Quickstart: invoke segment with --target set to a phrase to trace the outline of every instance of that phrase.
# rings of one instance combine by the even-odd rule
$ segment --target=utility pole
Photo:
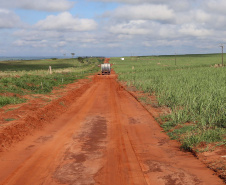
[[[176,52],[175,54],[175,65],[177,65]]]
[[[222,43],[220,46],[222,49],[222,68],[223,66],[223,51],[224,45]]]

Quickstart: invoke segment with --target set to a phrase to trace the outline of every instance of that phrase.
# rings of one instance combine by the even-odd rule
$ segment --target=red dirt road
[[[72,104],[68,110],[41,130],[34,132],[32,136],[28,136],[23,140],[8,150],[0,153],[0,185],[57,185],[61,184],[76,185],[166,185],[219,185],[224,184],[222,180],[215,176],[212,171],[208,169],[197,159],[189,153],[185,153],[179,150],[179,144],[169,139],[146,109],[117,83],[115,73],[108,76],[95,76],[92,83],[87,88],[85,92]]]

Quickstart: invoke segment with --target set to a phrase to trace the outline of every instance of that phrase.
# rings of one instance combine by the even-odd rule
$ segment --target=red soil
[[[104,63],[109,63],[110,58],[106,58],[108,59],[105,59]]]
[[[62,97],[46,104],[31,111],[19,121],[13,121],[0,127],[0,142],[3,146],[0,155],[0,184],[6,185],[46,185],[65,184],[76,185],[80,184],[85,185],[97,184],[106,185],[154,184],[159,185],[197,185],[201,184],[212,185],[219,185],[224,183],[216,175],[190,153],[185,153],[179,150],[179,143],[170,140],[147,110],[116,81],[117,76],[112,71],[111,75],[99,76],[94,76],[92,81],[83,81],[79,88],[75,89],[71,89]]]
[[[215,173],[215,175],[217,175],[223,179],[225,183],[226,181],[226,149],[224,145],[217,146],[212,144],[207,144],[204,141],[194,148],[192,152],[194,156],[195,156],[209,168],[213,170]],[[125,85],[127,84],[121,83],[122,86],[137,100],[143,105],[145,109],[147,109],[154,118],[157,119],[160,124],[161,124],[165,121],[158,118],[162,115],[166,115],[171,113],[170,109],[166,107],[156,107],[157,103],[156,97],[154,96],[150,96],[150,94],[148,93],[143,93],[142,91],[138,91],[135,87],[129,87]],[[178,128],[183,127],[180,125],[174,128]],[[142,101],[141,98],[144,98],[145,96],[145,101]],[[188,125],[192,123],[190,123],[185,123],[185,125]],[[204,152],[195,152],[197,151],[206,151]]]

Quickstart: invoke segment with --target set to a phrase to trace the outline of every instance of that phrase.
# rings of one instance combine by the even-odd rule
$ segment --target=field
[[[166,107],[170,109],[170,114],[161,114],[161,125],[172,139],[176,139],[180,141],[183,149],[190,150],[198,150],[197,147],[203,145],[202,152],[217,146],[225,145],[226,131],[226,67],[220,67],[219,62],[221,65],[221,55],[215,54],[210,54],[208,55],[191,55],[169,56],[137,57],[126,57],[124,61],[122,61],[118,58],[112,58],[111,62],[115,64],[114,69],[119,75],[119,80],[126,82],[128,86],[133,86],[137,89],[157,98],[158,103],[156,104],[146,97],[142,97],[141,100],[148,104],[159,107]]]
[[[189,64],[188,58],[178,58],[176,67],[173,57],[136,57],[128,58],[122,63],[118,58],[106,59],[90,58],[83,61],[75,59],[55,59],[36,61],[23,61],[1,62],[0,66],[2,70],[0,79],[2,104],[0,110],[0,184],[4,185],[27,184],[88,184],[118,185],[137,184],[141,185],[154,184],[162,185],[171,184],[202,184],[211,185],[224,183],[219,177],[226,179],[225,168],[226,159],[225,154],[225,148],[223,141],[225,137],[225,103],[219,99],[224,98],[225,86],[219,92],[215,89],[221,87],[224,77],[224,68],[219,67],[215,68],[201,62]],[[205,138],[205,142],[214,142],[214,146],[221,145],[221,149],[214,153],[208,152],[208,159],[204,156],[197,159],[192,153],[180,150],[180,143],[170,139],[159,125],[160,122],[166,131],[172,138],[181,140],[183,148],[190,149]],[[99,63],[116,63],[110,75],[100,75]],[[156,108],[149,112],[144,108],[144,104],[138,101],[133,94],[140,92],[140,100]],[[161,119],[152,115],[159,109],[171,113],[162,115]],[[196,109],[201,100],[205,100],[203,105]],[[207,79],[214,79],[215,75],[221,80],[211,81]],[[126,81],[129,86],[125,86],[125,82],[118,83],[118,78],[122,81]],[[204,88],[210,82],[215,85],[213,89],[210,85]],[[186,92],[190,103],[183,97]],[[25,103],[3,106],[6,104],[19,103],[25,101]],[[52,75],[47,69],[52,65]],[[214,109],[214,115],[209,109]],[[205,117],[210,114],[211,119]],[[127,88],[134,91],[126,91]],[[207,166],[215,171],[209,170]],[[180,64],[181,60],[185,64]]]
[[[41,94],[50,93],[54,87],[63,87],[64,84],[68,84],[74,82],[75,80],[83,78],[89,74],[98,70],[98,64],[103,60],[98,58],[87,58],[82,61],[78,61],[78,59],[52,59],[25,61],[4,61],[0,62],[0,107],[9,104],[14,104],[21,103],[27,100],[21,96],[29,94]],[[52,75],[48,70],[50,65],[52,69]]]

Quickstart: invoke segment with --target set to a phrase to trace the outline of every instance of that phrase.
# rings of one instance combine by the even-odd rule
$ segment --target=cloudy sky
[[[39,0],[35,1],[29,0],[0,0],[0,56],[62,56],[65,52],[68,56],[73,52],[78,56],[114,56],[147,55],[172,54],[176,53],[180,54],[199,53],[215,53],[220,51],[219,43],[226,43],[226,0],[220,0],[122,0]]]

